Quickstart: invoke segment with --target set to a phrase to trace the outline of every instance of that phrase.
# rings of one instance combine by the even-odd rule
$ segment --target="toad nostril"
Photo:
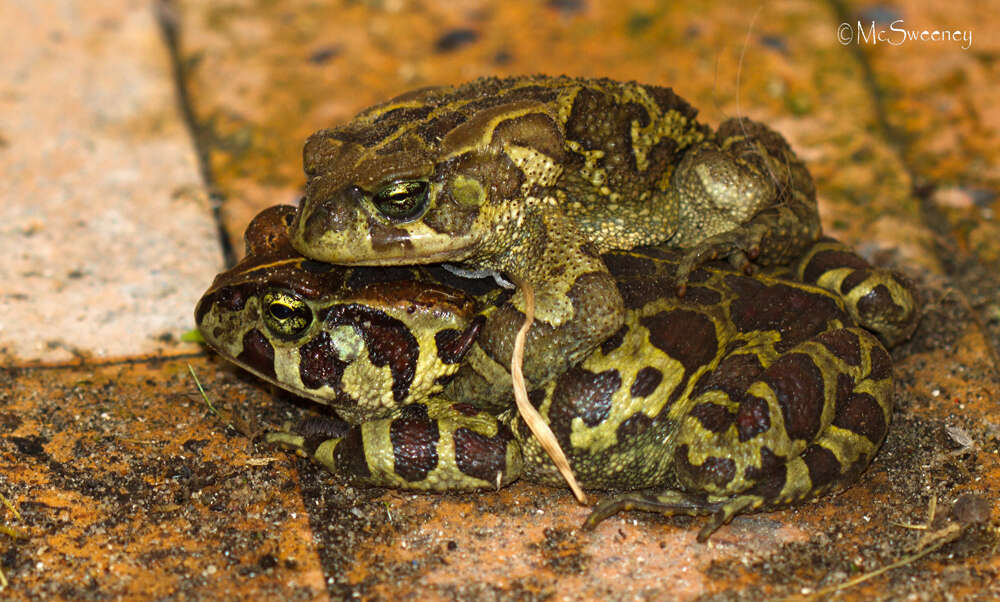
[[[325,206],[314,206],[305,221],[303,233],[307,240],[315,240],[323,233],[328,230],[331,219],[330,213]]]
[[[343,202],[345,203],[354,205],[359,204],[364,200],[364,193],[360,187],[356,186],[348,186],[342,191],[341,196]]]
[[[311,211],[305,220],[303,233],[307,239],[315,240],[321,237],[324,233],[335,232],[340,232],[350,229],[356,220],[361,206],[359,201],[355,200],[353,196],[362,196],[360,189],[356,187],[349,187],[314,204]]]
[[[338,219],[339,211],[331,212],[329,208],[325,206],[315,207],[306,219],[305,226],[303,233],[307,240],[317,240],[323,236],[326,232],[339,232],[345,229],[346,224],[344,219]]]

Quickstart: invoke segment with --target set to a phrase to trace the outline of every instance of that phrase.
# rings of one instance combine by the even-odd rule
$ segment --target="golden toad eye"
[[[313,320],[313,315],[309,306],[299,297],[286,291],[276,290],[265,293],[262,299],[262,304],[264,321],[269,330],[277,337],[285,339],[294,338],[306,330],[311,324]]]
[[[419,217],[427,207],[429,195],[429,183],[423,180],[393,182],[386,186],[374,195],[373,202],[377,209],[386,217],[395,222],[404,222],[411,221]]]

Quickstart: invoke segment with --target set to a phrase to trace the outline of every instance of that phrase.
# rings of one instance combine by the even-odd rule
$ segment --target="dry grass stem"
[[[811,600],[820,598],[829,594],[847,589],[897,568],[910,564],[952,542],[958,539],[964,531],[963,527],[957,523],[953,523],[940,530],[926,535],[921,540],[922,547],[919,551],[870,572],[859,575],[842,583],[822,588],[804,596],[792,596],[785,600]]]
[[[517,281],[517,285],[522,291],[525,301],[525,320],[515,338],[511,362],[511,373],[515,400],[520,414],[529,428],[556,466],[581,504],[587,504],[587,498],[575,478],[565,455],[550,428],[528,399],[522,368],[525,342],[527,333],[534,319],[534,293],[532,287],[523,281]]]

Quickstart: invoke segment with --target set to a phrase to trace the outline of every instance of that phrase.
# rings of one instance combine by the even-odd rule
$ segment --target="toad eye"
[[[309,306],[299,297],[286,291],[268,291],[262,298],[263,315],[265,324],[271,332],[280,338],[288,339],[296,337],[307,329],[313,321],[313,315]]]
[[[392,221],[400,223],[411,221],[419,217],[427,207],[429,186],[427,181],[420,180],[394,182],[384,187],[373,196],[373,204],[383,215]]]

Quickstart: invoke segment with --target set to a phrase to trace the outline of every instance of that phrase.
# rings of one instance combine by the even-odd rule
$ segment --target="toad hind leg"
[[[852,318],[860,325],[875,333],[887,347],[892,347],[910,337],[920,321],[919,300],[916,288],[908,279],[898,273],[871,265],[851,248],[832,238],[824,237],[809,248],[792,268],[795,277],[803,282],[816,285],[842,296],[846,307]]]
[[[671,183],[677,194],[680,214],[680,227],[668,243],[687,251],[677,271],[678,283],[682,288],[689,274],[706,261],[726,257],[735,268],[750,272],[753,262],[762,265],[784,264],[799,256],[808,245],[818,237],[821,228],[816,203],[814,185],[806,167],[780,135],[762,124],[746,119],[731,119],[721,124],[713,139],[705,141],[687,153],[672,177]]]
[[[890,357],[878,341],[867,331],[853,327],[827,331],[783,354],[761,373],[744,392],[708,390],[695,397],[684,414],[673,466],[682,491],[628,494],[611,499],[598,506],[584,524],[588,529],[620,510],[637,509],[671,515],[713,515],[698,535],[701,542],[737,514],[784,507],[849,485],[868,465],[886,435],[891,412],[892,381]]]

